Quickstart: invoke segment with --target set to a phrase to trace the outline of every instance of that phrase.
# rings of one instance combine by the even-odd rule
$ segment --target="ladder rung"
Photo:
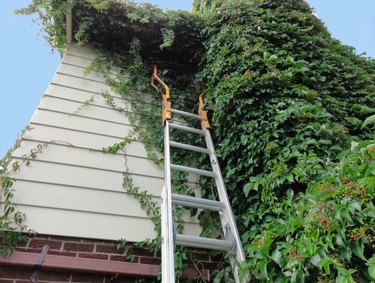
[[[171,170],[172,169],[185,172],[197,174],[210,177],[216,177],[215,173],[211,171],[208,171],[195,168],[178,165],[172,164],[170,166]]]
[[[223,240],[207,238],[188,235],[176,234],[175,242],[177,246],[178,245],[190,247],[201,248],[217,250],[232,251],[234,247],[234,243],[233,240],[229,239]]]
[[[190,132],[192,133],[201,134],[199,135],[204,135],[204,131],[202,130],[197,129],[173,123],[171,123],[169,124],[170,128],[172,128],[177,129]]]
[[[172,141],[170,141],[170,146],[177,148],[185,149],[193,151],[198,152],[209,154],[209,153],[208,149],[191,145],[186,144]]]
[[[226,205],[222,202],[205,199],[177,194],[172,194],[172,203],[176,205],[181,205],[187,207],[191,207],[204,209],[216,211],[222,211],[222,210],[225,206]]]
[[[199,119],[200,121],[201,117],[199,115],[183,111],[175,109],[170,109],[170,112],[176,114],[189,117],[197,119]]]

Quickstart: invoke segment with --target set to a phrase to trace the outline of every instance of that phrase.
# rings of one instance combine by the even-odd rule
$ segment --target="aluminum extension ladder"
[[[237,264],[245,260],[244,254],[236,225],[229,201],[224,182],[215,152],[213,142],[209,130],[210,126],[207,117],[207,112],[203,110],[203,103],[202,96],[199,97],[199,111],[198,115],[174,109],[171,108],[170,95],[169,87],[158,77],[156,65],[151,80],[151,84],[155,89],[159,91],[155,84],[155,80],[162,85],[165,91],[162,95],[163,99],[162,113],[162,117],[164,128],[164,153],[165,175],[165,184],[163,188],[161,199],[162,255],[162,283],[175,283],[174,254],[174,245],[228,251],[236,283],[242,283],[248,282],[247,277],[241,282],[239,276],[238,268]],[[172,205],[178,205],[215,211],[219,212],[221,222],[224,236],[224,240],[177,234],[174,230],[174,224],[172,212]],[[214,177],[220,201],[216,201],[172,193],[171,180],[171,170],[176,170],[210,177]],[[212,171],[208,171],[179,165],[170,163],[170,148],[172,147],[208,154],[210,158],[212,167]],[[178,130],[193,133],[198,135],[204,137],[207,148],[199,147],[182,143],[171,141],[169,136],[170,130]],[[201,121],[201,129],[197,129],[174,123],[172,119],[172,114],[193,118],[197,119]]]

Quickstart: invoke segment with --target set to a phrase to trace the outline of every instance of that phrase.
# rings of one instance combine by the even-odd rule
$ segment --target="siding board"
[[[126,168],[124,163],[126,162],[130,173],[154,177],[163,178],[164,174],[162,168],[157,166],[150,160],[146,158],[127,154],[125,159],[124,155],[98,152],[94,152],[87,150],[78,148],[62,146],[51,144],[44,149],[42,153],[38,154],[37,158],[34,162],[44,162],[57,163],[67,165],[72,165],[82,167],[92,168],[120,173],[125,172]],[[38,144],[25,141],[23,146],[15,150],[12,156],[19,159],[28,154],[32,150],[36,148]]]
[[[81,116],[89,118],[99,119],[105,121],[116,123],[122,123],[127,125],[131,125],[128,119],[129,113],[125,112],[114,111],[113,109],[104,107],[100,107],[95,105],[53,98],[54,97],[43,97],[39,105],[39,109],[46,111],[53,111],[58,112],[62,114],[66,114],[69,116]],[[90,109],[94,107],[96,109]]]
[[[74,56],[90,60],[91,61],[98,57],[97,56],[98,52],[97,52],[92,48],[89,46],[75,47],[77,46],[70,46],[65,55],[64,54],[64,58],[66,55]]]
[[[118,154],[104,153],[100,151],[94,151],[82,148],[78,148],[71,146],[51,143],[45,145],[46,147],[42,153],[38,154],[38,161],[44,160],[53,162],[57,162],[81,166],[92,167],[100,169],[124,172],[124,163],[125,159],[123,154],[120,150]],[[40,145],[44,145],[43,143],[39,143],[35,141],[24,140],[22,144],[23,146],[14,151],[13,156],[20,158],[34,150]],[[133,158],[149,161],[146,155],[140,155],[138,150],[129,151],[126,145],[125,149],[127,154],[128,155]],[[141,147],[143,143],[136,143]],[[158,171],[157,176],[161,175]]]
[[[120,98],[120,95],[113,91],[112,88],[104,83],[88,80],[82,77],[82,78],[77,77],[63,74],[56,73],[52,80],[52,83],[59,85],[65,86],[81,90],[85,90],[90,92],[99,93],[107,93],[110,95]]]
[[[58,128],[50,126],[37,124],[32,124],[33,129],[26,132],[23,136],[23,140],[35,141],[38,143],[56,144],[69,146],[91,150],[100,150],[122,141],[122,138],[117,137],[111,137],[100,135],[93,133],[89,133],[71,130],[71,129]],[[141,157],[147,157],[147,154],[144,145],[138,141],[134,140],[126,146],[126,152],[132,155],[136,153]]]
[[[134,201],[134,196],[123,192],[110,192],[103,190],[95,190],[80,188],[80,189],[58,185],[51,185],[36,183],[32,183],[25,181],[17,181],[15,188],[19,195],[16,205],[39,207],[43,208],[76,211],[88,213],[113,215],[127,217],[144,218],[148,218],[144,210],[141,209],[139,203]],[[186,214],[183,220],[187,223],[196,224],[198,219],[193,218]],[[152,199],[160,203],[160,198],[156,196]],[[91,202],[82,202],[82,199],[89,199]]]
[[[78,56],[75,56],[69,53],[70,54],[65,54],[64,57],[63,64],[65,64],[72,65],[77,67],[86,68],[93,62],[94,58],[92,59],[90,59]],[[60,72],[60,69],[59,70]]]
[[[70,54],[66,54],[65,56],[64,54],[64,60],[63,64],[71,65],[74,66],[82,68],[87,68],[93,61],[93,59],[89,59],[76,56]],[[61,70],[59,69],[59,71],[63,71]]]
[[[32,130],[26,132],[23,136],[24,139],[34,140],[48,142],[46,143],[52,142],[76,146],[94,150],[101,149],[112,145],[121,141],[123,137],[118,137],[99,135],[96,133],[92,133],[85,131],[78,131],[67,128],[49,126],[49,125],[38,124],[32,123]]]
[[[122,185],[123,177],[121,173],[91,168],[82,167],[41,161],[36,160],[32,160],[29,166],[22,166],[20,171],[17,172],[13,175],[17,180],[18,178],[26,180],[46,182],[57,184],[62,184],[68,186],[77,186],[97,188],[105,190],[119,191],[123,191]],[[135,174],[131,171],[134,185],[139,187],[143,190],[151,191],[156,190],[161,191],[164,182],[163,178],[154,177],[141,174]]]
[[[27,206],[19,206],[19,209],[27,215],[27,225],[42,234],[49,234],[53,231],[53,235],[59,235],[76,237],[102,239],[108,239],[108,231],[110,231],[111,239],[116,240],[123,238],[129,241],[138,241],[144,239],[145,234],[154,238],[155,234],[151,220],[141,218],[125,217],[113,215],[106,215],[98,213],[88,213],[73,211]],[[142,229],[134,229],[134,227],[142,227]]]
[[[96,73],[97,72],[84,73],[86,69],[85,68],[69,64],[64,63],[63,62],[59,68],[58,73],[59,74],[68,75],[76,77],[85,79],[86,80],[90,80],[95,82],[104,83],[104,85],[106,81],[104,77]]]
[[[156,235],[153,229],[153,225],[150,219],[128,217],[126,218],[121,216],[89,213],[78,213],[74,211],[53,209],[27,206],[18,206],[26,215],[31,215],[36,216],[31,219],[29,217],[29,226],[34,227],[41,234],[50,234],[48,227],[55,227],[56,235],[66,235],[66,229],[69,229],[71,237],[77,237],[99,239],[107,239],[108,231],[111,231],[112,239],[117,240],[122,238],[134,242],[142,240],[146,233],[151,238]],[[187,223],[186,230],[192,235],[198,235],[200,231],[199,225]],[[55,223],[64,218],[64,222]]]
[[[45,125],[65,128],[69,128],[73,130],[77,130],[90,132],[94,133],[122,138],[126,137],[129,132],[134,128],[128,121],[128,119],[123,118],[124,125],[116,124],[104,121],[94,120],[84,116],[76,116],[48,111],[39,108],[33,117],[30,123],[42,123]]]
[[[71,88],[64,86],[52,84],[48,88],[46,92],[46,96],[54,97],[62,99],[69,100],[82,103],[83,104],[93,98],[93,102],[91,104],[108,108],[111,109],[113,108],[105,102],[105,98],[101,94],[94,92],[90,92],[82,90]],[[127,107],[127,111],[131,111],[131,106],[125,103],[124,104],[124,100],[117,97],[113,97],[113,102],[116,107]]]
[[[106,190],[98,191],[88,189],[80,189],[58,185],[49,185],[37,183],[33,183],[22,181],[17,181],[16,186],[14,187],[20,196],[17,199],[17,205],[51,208],[66,210],[74,210],[95,213],[112,214],[120,216],[127,216],[147,218],[146,214],[137,203],[133,201],[134,197],[125,193],[122,191],[108,193]],[[85,199],[90,199],[90,202],[84,202]]]

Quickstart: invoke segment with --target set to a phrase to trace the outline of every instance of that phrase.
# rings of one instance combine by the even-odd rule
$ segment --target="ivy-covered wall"
[[[374,229],[375,208],[373,203],[375,192],[374,128],[375,98],[375,61],[356,55],[353,49],[332,38],[328,31],[303,0],[258,0],[196,1],[193,13],[164,11],[148,4],[136,5],[127,1],[108,0],[104,1],[76,0],[67,3],[73,9],[75,38],[78,43],[91,43],[105,51],[106,65],[115,65],[130,72],[132,83],[112,82],[118,91],[144,91],[148,89],[148,78],[153,64],[158,64],[164,79],[172,86],[172,103],[181,108],[193,110],[199,91],[205,91],[213,126],[213,132],[222,168],[247,257],[242,270],[249,271],[254,281],[289,282],[368,282],[375,280]],[[67,7],[66,2],[49,0],[34,0],[30,7],[20,12],[39,14],[48,38],[54,47],[64,48],[64,12]],[[142,120],[156,146],[161,146],[159,120]],[[201,214],[200,219],[207,235],[216,225],[210,214]],[[202,177],[201,182],[203,194],[211,195],[210,182]],[[225,272],[217,275],[217,281],[230,282]],[[197,158],[202,167],[207,161]]]
[[[352,48],[341,44],[331,36],[321,22],[315,17],[307,4],[302,1],[228,1],[213,7],[214,13],[208,13],[207,24],[203,31],[206,49],[197,78],[205,87],[211,109],[215,136],[235,214],[238,220],[248,258],[246,265],[256,279],[283,282],[323,282],[335,279],[339,282],[364,281],[371,280],[366,268],[374,262],[374,176],[373,141],[362,144],[361,140],[371,139],[374,131],[374,126],[362,126],[366,118],[375,113],[375,76],[374,61],[354,55]]]

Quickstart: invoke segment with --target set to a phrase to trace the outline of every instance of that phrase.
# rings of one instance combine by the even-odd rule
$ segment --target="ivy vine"
[[[149,159],[159,166],[162,164],[161,154],[163,145],[163,130],[160,111],[161,105],[159,97],[153,93],[151,97],[144,97],[145,89],[150,93],[145,64],[139,54],[140,48],[140,41],[134,38],[129,56],[120,58],[117,54],[103,53],[93,63],[88,69],[103,73],[103,69],[108,73],[112,73],[107,71],[115,66],[117,73],[117,77],[111,76],[107,77],[107,82],[115,92],[120,94],[121,96],[129,106],[120,106],[116,104],[112,96],[107,93],[102,93],[107,104],[115,110],[127,116],[134,128],[122,141],[101,150],[106,153],[116,153],[121,150],[124,155],[125,172],[123,174],[123,187],[129,195],[131,195],[139,201],[141,207],[146,213],[154,225],[154,229],[157,235],[155,239],[149,239],[133,244],[138,247],[146,248],[152,251],[159,251],[161,246],[161,221],[159,203],[153,199],[153,195],[146,191],[142,191],[139,187],[135,186],[127,165],[126,150],[126,146],[134,140],[141,140],[145,148]],[[183,270],[187,268],[189,265],[198,266],[197,262],[189,251],[181,246],[176,249],[176,275],[177,279],[182,278]],[[172,177],[172,183],[174,191],[193,196],[196,189],[192,184],[188,185],[187,173],[179,172],[173,172]],[[183,217],[186,211],[181,207],[174,207],[174,213],[177,223],[177,232],[182,233],[184,225]],[[172,154],[172,158],[177,161],[186,163],[190,160],[192,156],[180,151],[177,151]],[[126,69],[120,70],[124,59],[129,63]],[[191,210],[193,216],[197,210]],[[175,139],[181,138],[175,134]],[[124,239],[118,242],[122,245]]]
[[[16,181],[11,177],[13,173],[20,171],[23,166],[29,166],[31,161],[36,158],[38,154],[42,152],[47,146],[47,144],[38,144],[35,148],[31,149],[29,153],[24,155],[20,161],[13,161],[10,163],[12,154],[20,145],[21,140],[19,137],[16,141],[14,146],[9,150],[4,158],[0,162],[0,188],[1,193],[0,198],[2,209],[0,220],[0,256],[4,257],[9,256],[20,242],[27,241],[28,237],[36,233],[25,226],[26,215],[19,210],[13,200],[15,190],[14,190],[13,186]],[[21,136],[27,131],[33,128],[29,125],[21,131]]]

